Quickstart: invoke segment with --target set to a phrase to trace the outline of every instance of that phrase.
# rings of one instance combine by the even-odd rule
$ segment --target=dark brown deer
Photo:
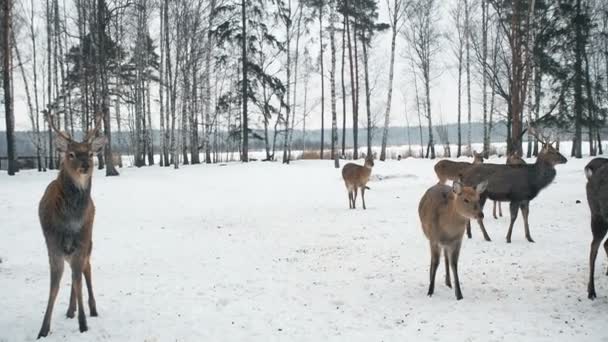
[[[467,222],[471,219],[483,219],[483,213],[479,204],[480,194],[484,192],[487,182],[482,182],[474,188],[464,186],[456,180],[452,187],[442,184],[437,184],[426,191],[419,204],[419,214],[423,231],[430,243],[431,258],[430,273],[430,283],[427,295],[433,296],[436,272],[439,264],[442,250],[444,255],[446,272],[445,281],[446,285],[451,288],[451,284],[449,271],[451,266],[454,278],[456,298],[459,300],[463,298],[460,287],[457,267],[460,249]]]
[[[437,176],[440,184],[445,184],[447,180],[455,181],[459,180],[460,175],[464,173],[464,171],[472,165],[476,164],[480,164],[484,162],[483,154],[474,151],[473,153],[474,159],[472,163],[466,162],[459,162],[445,159],[440,161],[435,164],[434,169]]]
[[[358,189],[361,189],[361,194],[363,209],[366,209],[364,194],[366,189],[370,189],[366,185],[369,180],[373,166],[374,166],[373,156],[368,156],[365,160],[365,162],[363,166],[353,163],[347,163],[342,170],[342,174],[348,194],[349,202],[349,209],[355,209],[355,207]]]
[[[524,159],[520,156],[519,155],[517,151],[514,152],[508,156],[506,161],[506,165],[523,165],[527,164]],[[494,206],[493,207],[493,216],[496,220],[498,218],[496,214],[496,210],[498,205],[499,216],[502,217],[503,215],[502,213],[501,202],[495,201],[493,201]]]
[[[465,171],[462,178],[464,184],[473,186],[487,180],[488,184],[486,192],[481,195],[480,201],[482,208],[487,198],[497,201],[510,202],[510,209],[511,219],[509,228],[506,238],[507,242],[510,243],[514,223],[520,209],[524,218],[525,233],[526,239],[530,242],[534,242],[530,234],[528,221],[529,207],[529,202],[537,196],[539,192],[550,184],[556,176],[555,165],[567,163],[567,159],[554,148],[549,140],[538,138],[544,144],[534,164],[518,165],[483,164],[474,166]],[[481,230],[486,234],[483,220],[478,220]],[[470,223],[467,227],[467,235],[471,238]]]
[[[50,266],[50,292],[42,326],[37,338],[48,336],[52,313],[54,305],[58,292],[64,268],[64,262],[68,262],[72,271],[72,280],[70,301],[66,316],[73,319],[77,304],[78,310],[78,320],[80,332],[84,332],[88,330],[84,310],[82,288],[82,275],[85,277],[89,298],[90,316],[98,316],[92,286],[90,256],[92,249],[92,231],[95,212],[95,208],[91,197],[91,180],[94,167],[93,156],[101,150],[107,141],[105,136],[97,136],[102,115],[98,115],[94,129],[88,132],[83,142],[76,142],[55,127],[52,117],[48,116],[50,126],[57,132],[56,144],[57,150],[62,153],[62,160],[58,176],[48,186],[39,204],[39,217],[46,243]]]
[[[591,213],[591,227],[593,238],[591,245],[589,261],[590,265],[590,270],[588,286],[588,299],[596,299],[596,294],[594,282],[595,267],[595,263],[599,247],[601,243],[608,231],[608,165],[608,159],[602,158],[595,158],[585,166],[585,173],[588,180],[586,187],[587,198]],[[608,239],[604,244],[604,249],[608,255]]]

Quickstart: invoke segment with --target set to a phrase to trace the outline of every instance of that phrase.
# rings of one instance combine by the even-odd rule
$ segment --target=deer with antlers
[[[534,164],[518,165],[482,164],[473,166],[465,171],[461,178],[465,185],[474,186],[484,181],[488,181],[487,190],[480,196],[480,203],[482,207],[488,198],[495,201],[510,202],[510,209],[511,219],[506,239],[510,243],[514,223],[520,209],[523,215],[526,239],[530,242],[534,242],[530,234],[528,221],[529,207],[529,202],[537,196],[541,190],[547,187],[554,179],[556,175],[555,165],[567,163],[567,159],[553,147],[553,143],[550,139],[539,133],[534,129],[530,128],[532,133],[544,144]],[[485,238],[487,234],[482,219],[477,219]],[[470,222],[467,226],[467,234],[470,239]]]
[[[514,151],[513,153],[508,156],[506,161],[506,165],[523,165],[527,164],[523,158],[521,157],[517,151]],[[499,219],[496,213],[497,211],[497,206],[498,208],[499,216],[502,217],[503,215],[502,213],[501,202],[495,201],[493,201],[494,206],[493,207],[493,216],[495,219]]]
[[[93,169],[93,156],[101,150],[107,142],[106,136],[97,136],[100,127],[101,115],[97,115],[94,128],[88,132],[82,142],[75,141],[67,134],[57,129],[50,114],[46,116],[52,129],[57,133],[56,148],[62,155],[61,165],[57,178],[49,184],[39,204],[39,217],[47,248],[50,267],[50,291],[46,310],[38,338],[48,336],[53,308],[58,292],[64,268],[64,262],[68,262],[72,271],[71,293],[67,316],[73,319],[77,306],[80,333],[88,330],[83,304],[82,277],[84,275],[89,296],[88,301],[91,316],[97,316],[96,302],[93,294],[90,258],[92,247],[92,232],[95,210],[91,195],[91,181]]]

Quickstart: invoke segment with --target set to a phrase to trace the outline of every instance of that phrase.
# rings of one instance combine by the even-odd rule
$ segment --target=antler
[[[47,110],[43,110],[43,111],[50,126],[58,135],[69,141],[72,141],[71,137],[67,134],[63,132],[56,127],[53,119],[53,115]]]
[[[101,112],[98,112],[95,117],[95,123],[94,128],[87,133],[85,140],[86,141],[90,143],[96,136],[101,126],[102,114]]]
[[[531,125],[529,128],[530,133],[537,139],[542,143],[545,145],[549,145],[553,144],[553,140],[552,142],[551,139],[552,135],[546,136],[542,131],[538,132],[540,131]]]

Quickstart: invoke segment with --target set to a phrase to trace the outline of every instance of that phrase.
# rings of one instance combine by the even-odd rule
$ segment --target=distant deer
[[[56,145],[58,151],[62,153],[62,159],[59,173],[56,179],[49,184],[39,204],[39,217],[47,247],[50,266],[50,292],[42,326],[39,333],[38,338],[47,336],[50,329],[50,324],[54,303],[57,296],[64,268],[64,261],[69,262],[72,272],[72,281],[70,301],[66,316],[73,319],[77,304],[78,308],[78,318],[80,333],[88,330],[83,304],[82,283],[82,275],[84,274],[88,291],[90,315],[97,316],[96,304],[93,293],[91,275],[90,255],[92,250],[92,230],[95,212],[95,208],[91,197],[91,181],[93,169],[93,156],[100,151],[107,142],[106,136],[96,136],[100,126],[101,115],[97,115],[94,129],[88,132],[83,142],[76,142],[55,127],[52,117],[48,116],[50,125],[57,134]]]
[[[550,184],[556,176],[555,165],[567,163],[567,159],[553,147],[553,143],[548,139],[537,137],[544,144],[534,164],[518,165],[483,164],[474,166],[465,171],[462,178],[464,185],[476,185],[483,181],[488,180],[487,190],[481,195],[480,203],[483,208],[487,198],[497,201],[510,201],[510,211],[511,219],[508,233],[506,237],[507,243],[511,242],[512,229],[520,208],[524,218],[524,222],[526,239],[530,242],[534,242],[531,237],[528,222],[529,202],[537,196],[539,192]],[[487,234],[482,220],[477,220],[485,237]],[[471,238],[470,223],[467,227],[467,235]]]
[[[593,237],[589,259],[590,267],[590,272],[588,286],[588,299],[595,299],[596,295],[594,281],[595,267],[595,263],[599,247],[601,243],[608,231],[608,165],[608,159],[602,158],[595,158],[585,166],[585,173],[588,180],[586,187],[587,198],[591,213],[591,228]],[[604,249],[608,255],[608,239],[604,244]]]
[[[451,266],[454,278],[456,299],[459,300],[463,298],[460,287],[457,264],[463,236],[466,228],[467,222],[471,219],[483,219],[483,212],[479,203],[480,199],[480,194],[484,192],[487,182],[482,182],[474,188],[464,186],[456,180],[452,187],[442,184],[437,184],[427,190],[419,204],[419,214],[423,231],[430,243],[431,258],[430,273],[430,283],[428,291],[429,296],[433,296],[436,272],[440,261],[442,249],[444,255],[446,272],[445,279],[446,285],[451,288],[451,283],[449,270]]]
[[[476,164],[480,164],[484,162],[483,154],[474,151],[473,153],[474,159],[472,163],[466,162],[458,162],[445,159],[440,161],[435,164],[434,169],[437,176],[440,184],[445,184],[447,180],[455,181],[459,180],[459,176],[470,166]]]
[[[506,161],[506,165],[523,165],[527,164],[524,159],[520,156],[519,155],[517,151],[515,151],[510,155],[508,156]],[[494,202],[493,212],[493,216],[496,220],[498,218],[496,214],[496,209],[498,205],[499,212],[499,216],[502,217],[503,215],[502,213],[501,202],[496,201],[492,201]]]
[[[373,156],[368,156],[365,160],[365,162],[363,166],[353,163],[347,163],[342,170],[342,174],[348,194],[349,202],[349,208],[354,210],[359,187],[361,190],[361,194],[363,209],[366,209],[364,194],[366,189],[370,189],[366,185],[369,180],[373,166],[374,166]]]

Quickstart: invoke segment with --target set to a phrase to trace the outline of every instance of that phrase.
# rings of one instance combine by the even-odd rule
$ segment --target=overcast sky
[[[432,68],[435,78],[432,83],[431,95],[434,124],[457,122],[457,76],[456,63],[448,40],[444,37],[441,43],[441,51],[436,57]],[[397,41],[394,87],[391,115],[391,125],[398,126],[405,125],[406,112],[412,125],[417,124],[415,101],[415,92],[410,62],[407,58],[408,50],[404,37],[399,35]],[[370,58],[370,77],[372,85],[372,113],[377,126],[382,127],[387,98],[388,73],[390,56],[390,30],[381,34],[374,40]],[[21,74],[17,68],[14,72],[15,88],[15,113],[17,130],[29,130],[31,126],[27,114],[27,104]],[[329,73],[330,54],[328,50],[324,57],[326,78],[325,127],[331,128],[331,119]],[[448,10],[456,0],[440,1],[442,8],[441,14],[442,19],[439,24],[440,30],[447,36],[454,31],[453,25],[448,16]],[[478,75],[473,69],[472,90],[473,108],[472,112],[473,122],[481,119],[479,102],[481,97],[479,89]],[[311,77],[308,99],[308,109],[320,101],[320,74],[314,73]],[[321,124],[320,105],[316,105],[307,120],[307,128],[320,128]],[[301,127],[304,92],[303,82],[298,85],[298,108],[296,108],[296,125]],[[366,114],[363,82],[361,82],[360,127],[365,127]],[[341,97],[340,69],[341,50],[337,52],[337,95]],[[380,2],[380,21],[387,22],[386,0]],[[352,113],[349,105],[351,100],[347,97],[347,127],[352,127]],[[337,99],[338,123],[341,127],[342,110],[341,98]],[[150,31],[156,36],[158,31],[158,20],[154,19],[151,23]],[[2,107],[1,111],[0,130],[5,130],[5,121]],[[256,115],[250,119],[254,125],[261,126],[261,121]],[[336,34],[336,41],[339,50],[341,46],[341,34]],[[466,103],[463,97],[463,120],[466,120]],[[347,94],[350,88],[347,67]],[[152,120],[156,121],[154,128],[158,128],[158,115]],[[418,87],[422,96],[422,85],[419,80]],[[39,49],[45,49],[45,44],[39,44]],[[362,65],[359,72],[363,75]],[[463,88],[463,96],[467,94]],[[39,60],[43,56],[39,53]],[[153,96],[158,93],[153,91]],[[304,71],[300,70],[300,76]]]

